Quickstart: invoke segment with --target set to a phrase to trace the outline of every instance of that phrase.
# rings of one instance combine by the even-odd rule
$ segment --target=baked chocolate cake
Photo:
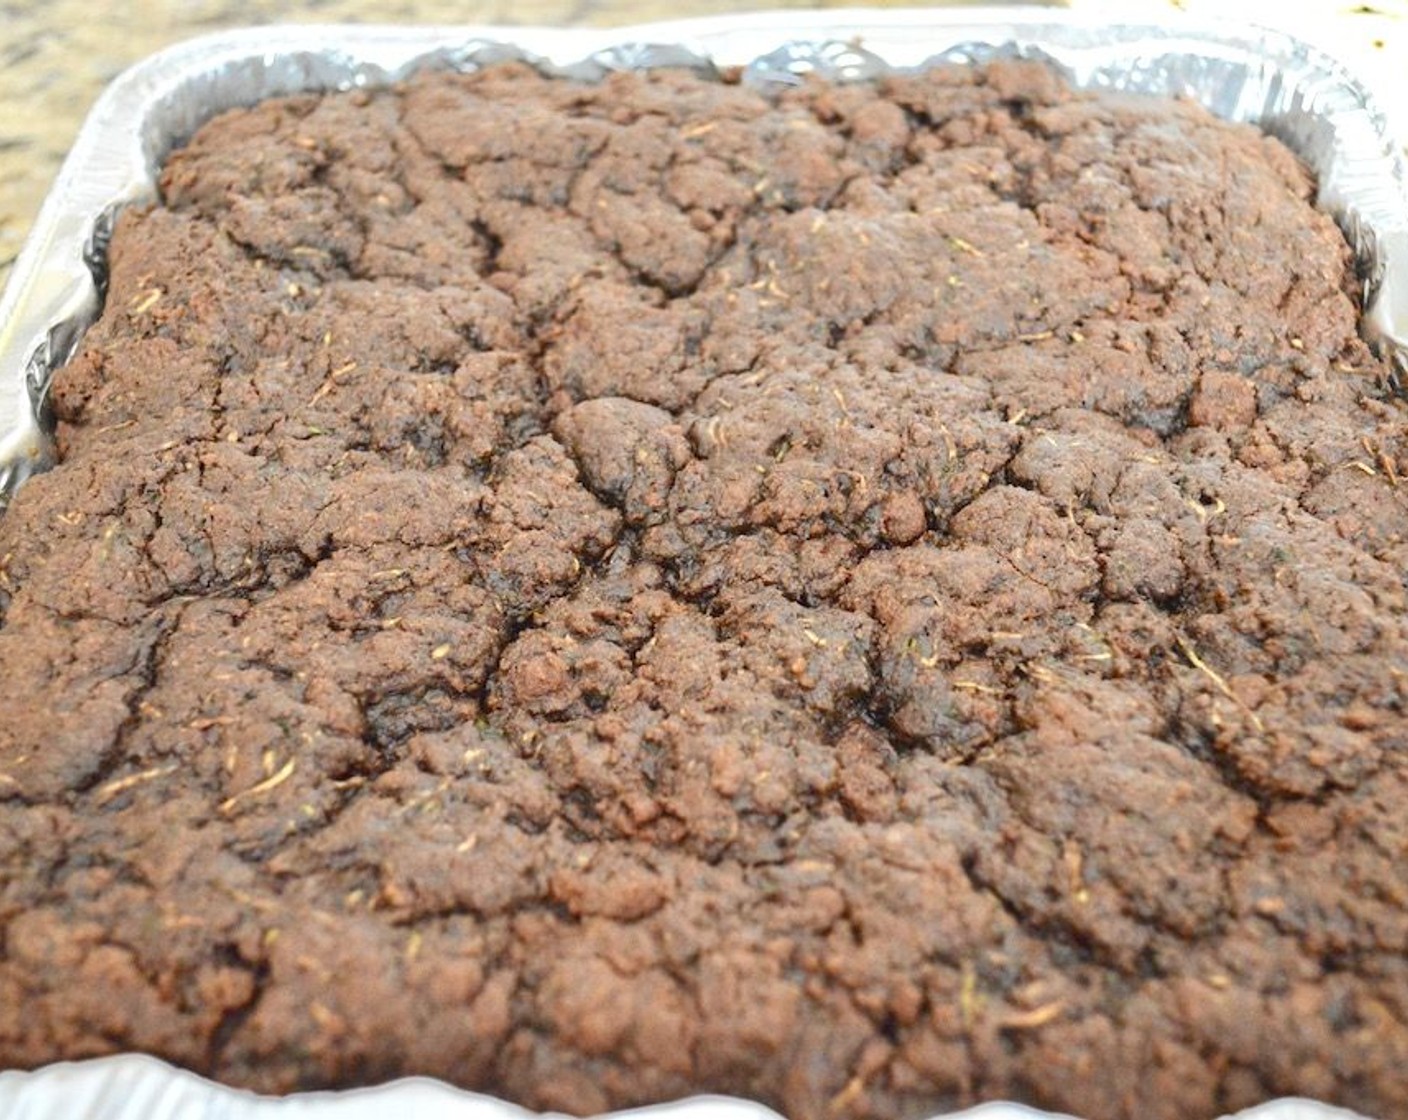
[[[597,86],[546,78],[521,65],[423,76],[392,90],[284,99],[220,117],[168,162],[158,205],[124,215],[112,244],[106,313],[52,389],[64,465],[27,484],[0,525],[0,1064],[11,1068],[120,1051],[149,1052],[234,1085],[276,1092],[427,1074],[539,1108],[583,1113],[715,1090],[760,1099],[798,1120],[916,1117],[1003,1097],[1086,1116],[1201,1119],[1285,1094],[1312,1097],[1384,1118],[1408,1116],[1408,428],[1386,372],[1357,336],[1354,261],[1300,165],[1278,142],[1185,104],[1073,93],[1035,64],[1001,64],[769,94],[680,72],[614,75]]]

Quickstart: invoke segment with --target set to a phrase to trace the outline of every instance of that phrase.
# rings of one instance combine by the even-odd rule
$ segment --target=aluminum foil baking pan
[[[0,511],[17,485],[54,461],[44,408],[49,378],[69,357],[102,305],[104,248],[118,208],[154,197],[155,174],[164,157],[207,119],[222,110],[279,94],[390,83],[425,66],[469,68],[506,55],[528,55],[553,70],[580,76],[651,65],[746,66],[749,81],[789,81],[807,70],[849,80],[938,61],[977,60],[1002,53],[1044,58],[1059,66],[1079,86],[1190,97],[1226,119],[1254,122],[1286,141],[1311,167],[1319,181],[1318,203],[1338,218],[1360,260],[1365,286],[1363,331],[1400,372],[1408,372],[1408,175],[1385,116],[1368,90],[1345,67],[1314,47],[1274,30],[1186,21],[1113,25],[1106,19],[1020,8],[972,8],[959,11],[907,10],[761,13],[601,30],[531,28],[281,27],[216,34],[163,51],[126,72],[109,87],[88,117],[21,253],[0,302]]]
[[[1386,118],[1354,74],[1320,51],[1277,31],[1186,21],[1123,25],[1036,9],[971,8],[959,10],[776,12],[598,30],[535,28],[286,27],[253,29],[204,37],[159,53],[120,76],[100,98],[74,144],[0,299],[0,505],[26,477],[53,464],[45,403],[51,373],[68,359],[102,306],[105,250],[116,213],[124,206],[152,200],[160,162],[204,121],[225,109],[281,94],[387,84],[427,66],[469,69],[503,57],[530,57],[547,70],[589,78],[616,69],[685,64],[703,70],[742,65],[747,82],[792,83],[808,71],[843,80],[865,79],[895,68],[1014,55],[1046,59],[1064,71],[1077,86],[1190,97],[1227,119],[1254,122],[1285,140],[1319,176],[1319,204],[1338,218],[1358,256],[1365,284],[1364,333],[1399,370],[1408,371],[1408,178]],[[30,1120],[163,1120],[169,1118],[368,1120],[395,1112],[427,1120],[514,1120],[531,1115],[516,1106],[418,1078],[371,1090],[262,1098],[222,1087],[152,1059],[133,1055],[54,1065],[31,1073],[0,1072],[0,1116]],[[642,1120],[766,1120],[777,1115],[760,1104],[701,1097],[631,1113]],[[1334,1120],[1355,1114],[1314,1102],[1284,1098],[1240,1114],[1258,1120]],[[961,1113],[968,1120],[1024,1120],[1052,1115],[997,1102]]]

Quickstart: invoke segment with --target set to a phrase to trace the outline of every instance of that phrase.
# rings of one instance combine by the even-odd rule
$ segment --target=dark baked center
[[[1312,1096],[1388,1117],[1408,1110],[1408,614],[1408,449],[1403,412],[1357,334],[1350,254],[1295,160],[1275,142],[1182,104],[1073,95],[1037,66],[999,65],[777,96],[668,72],[579,86],[514,66],[419,78],[394,91],[278,101],[220,118],[169,162],[159,208],[124,216],[113,244],[107,313],[53,389],[66,464],[27,485],[0,526],[0,1062],[8,1066],[138,1048],[242,1085],[277,1091],[426,1073],[544,1107],[585,1112],[713,1089],[759,1097],[797,1117],[910,1117],[1003,1096],[1089,1116],[1206,1118],[1278,1095]]]

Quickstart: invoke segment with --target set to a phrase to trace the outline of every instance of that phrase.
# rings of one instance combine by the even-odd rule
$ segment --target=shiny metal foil
[[[967,8],[757,13],[602,30],[538,28],[330,26],[258,28],[208,36],[158,53],[117,78],[91,111],[25,245],[0,302],[0,509],[23,480],[55,462],[45,405],[51,373],[71,357],[102,306],[105,246],[120,208],[154,199],[156,174],[165,157],[214,114],[276,95],[386,85],[426,67],[468,70],[507,58],[528,58],[546,71],[589,80],[620,69],[684,65],[706,72],[741,66],[745,81],[763,86],[797,82],[808,72],[839,80],[864,80],[893,70],[1004,57],[1040,58],[1058,67],[1077,87],[1187,97],[1228,119],[1256,124],[1285,141],[1318,176],[1318,204],[1337,218],[1358,257],[1364,282],[1363,333],[1398,370],[1408,376],[1408,174],[1380,106],[1351,72],[1316,48],[1275,31],[1186,20],[1124,25],[1041,9]],[[504,1120],[531,1115],[513,1105],[417,1079],[370,1091],[300,1095],[276,1101],[224,1089],[147,1057],[121,1056],[25,1073],[0,1072],[0,1114],[40,1118],[221,1116],[237,1120],[293,1115],[350,1120],[407,1110],[418,1116]],[[721,1098],[699,1098],[630,1113],[640,1120],[760,1120],[777,1115],[761,1105]],[[1354,1114],[1312,1102],[1286,1098],[1240,1114],[1260,1120],[1333,1120]],[[996,1102],[960,1114],[973,1120],[1050,1117],[1021,1106]]]

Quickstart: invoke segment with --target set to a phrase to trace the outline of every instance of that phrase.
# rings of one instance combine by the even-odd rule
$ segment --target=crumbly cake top
[[[1183,103],[1073,94],[1039,66],[1002,64],[775,95],[675,72],[613,75],[597,86],[547,79],[520,65],[419,77],[393,90],[275,101],[220,117],[169,161],[158,207],[124,215],[112,244],[107,311],[53,387],[64,465],[28,484],[0,525],[0,1063],[13,1067],[132,1048],[262,1091],[346,1085],[420,1072],[545,1108],[587,1112],[716,1089],[762,1099],[798,1119],[918,1116],[1002,1096],[1090,1117],[1209,1117],[1281,1094],[1320,1098],[1386,1117],[1408,1110],[1408,613],[1408,451],[1403,410],[1357,334],[1351,257],[1300,166],[1278,143]]]

